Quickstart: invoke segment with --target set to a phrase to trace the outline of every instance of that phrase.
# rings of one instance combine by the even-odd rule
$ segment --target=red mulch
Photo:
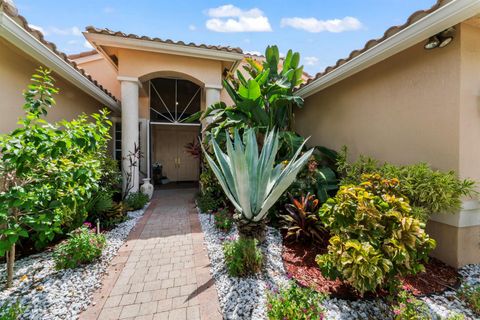
[[[361,298],[357,292],[349,285],[339,280],[331,280],[324,277],[315,261],[315,256],[326,252],[326,245],[314,246],[311,244],[304,244],[296,242],[288,242],[285,240],[282,254],[285,268],[288,274],[300,284],[307,287],[311,287],[320,292],[328,293],[332,296],[344,299],[353,300]],[[418,274],[414,276],[410,276],[400,279],[404,288],[410,291],[417,296],[441,292],[451,287],[457,287],[459,276],[457,270],[432,257],[427,264],[425,264],[426,271]],[[379,296],[385,296],[386,292],[381,289],[374,293],[367,294],[362,298],[371,298]]]

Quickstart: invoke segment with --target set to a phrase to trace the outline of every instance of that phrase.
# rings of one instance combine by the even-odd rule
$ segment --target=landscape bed
[[[7,290],[0,291],[0,305],[19,302],[23,309],[23,313],[20,319],[36,320],[52,319],[78,319],[80,313],[85,310],[91,304],[94,291],[101,287],[102,277],[105,273],[112,259],[116,256],[119,249],[125,242],[130,232],[144,213],[149,204],[142,209],[128,212],[128,219],[111,230],[104,233],[107,241],[101,257],[97,260],[90,264],[83,265],[73,269],[56,270],[51,249],[17,260],[13,287]],[[0,269],[0,287],[5,284],[6,264],[1,264]]]
[[[215,228],[214,215],[198,212],[211,264],[211,272],[215,282],[223,316],[227,319],[245,319],[262,320],[267,319],[267,292],[288,285],[290,279],[296,280],[299,285],[306,284],[299,276],[299,281],[295,278],[299,275],[285,270],[301,270],[302,267],[316,269],[315,273],[320,272],[318,268],[313,266],[308,266],[308,255],[304,257],[307,261],[300,258],[296,261],[292,261],[292,246],[284,245],[281,232],[269,226],[265,242],[260,246],[265,258],[264,266],[262,272],[254,276],[239,278],[229,276],[225,264],[223,252],[223,243],[238,238],[238,233],[235,227],[227,233]],[[332,295],[324,301],[323,305],[326,310],[326,319],[395,319],[391,308],[383,298],[373,297],[366,297],[362,299],[354,296],[352,289],[336,281],[329,280],[333,287],[327,290],[333,290],[342,286],[348,294],[346,298],[339,298]],[[432,319],[445,319],[455,314],[463,314],[465,319],[478,319],[462,300],[458,298],[455,291],[448,289],[449,285],[441,287],[429,286],[428,291],[445,291],[435,293],[421,294],[419,285],[416,293],[421,295],[418,297],[428,305]],[[460,287],[464,285],[476,285],[480,283],[480,265],[468,265],[458,270],[459,282],[456,286]],[[456,271],[433,259],[428,269],[433,270],[437,269],[438,274],[446,273],[445,278],[452,282],[452,275],[457,275]],[[413,278],[408,278],[405,282],[415,294],[415,283],[421,282],[419,275],[416,282]]]

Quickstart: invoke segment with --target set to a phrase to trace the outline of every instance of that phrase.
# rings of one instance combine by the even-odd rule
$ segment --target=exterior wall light
[[[427,42],[424,46],[425,50],[429,50],[437,48],[442,48],[446,46],[451,43],[454,37],[455,31],[456,31],[454,27],[451,27],[429,38]]]

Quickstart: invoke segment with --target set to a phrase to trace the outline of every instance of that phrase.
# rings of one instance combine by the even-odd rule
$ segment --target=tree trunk
[[[261,244],[265,240],[266,234],[266,224],[264,219],[258,222],[250,221],[239,218],[241,219],[236,219],[236,223],[240,238],[252,238],[257,239]]]
[[[7,253],[7,277],[6,288],[8,288],[12,287],[13,283],[14,272],[15,252],[15,244],[13,244],[11,248]]]

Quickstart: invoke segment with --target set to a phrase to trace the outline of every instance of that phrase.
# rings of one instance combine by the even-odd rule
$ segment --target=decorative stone
[[[140,191],[145,194],[148,195],[149,199],[151,199],[153,195],[154,190],[154,186],[150,183],[150,178],[146,178],[142,180],[144,182],[140,188]]]

